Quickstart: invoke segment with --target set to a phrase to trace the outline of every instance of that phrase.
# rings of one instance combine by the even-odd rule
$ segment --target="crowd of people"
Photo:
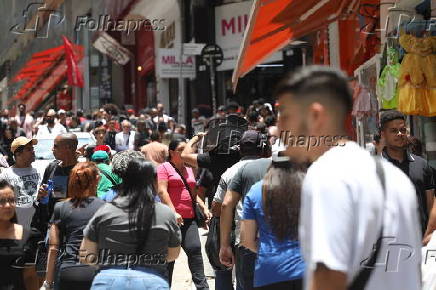
[[[19,106],[15,118],[3,109],[0,125],[2,159],[0,177],[0,289],[170,289],[175,262],[181,249],[186,253],[193,283],[197,289],[209,289],[202,256],[199,228],[209,229],[206,250],[215,274],[215,289],[312,289],[421,289],[421,249],[431,238],[436,226],[435,186],[434,171],[422,157],[416,155],[419,144],[408,132],[405,115],[395,110],[381,112],[380,131],[370,152],[346,137],[345,121],[352,106],[352,99],[347,80],[340,72],[326,67],[309,66],[283,80],[276,89],[277,107],[257,99],[246,109],[233,102],[219,108],[216,114],[207,120],[196,107],[192,111],[191,132],[165,113],[163,105],[135,112],[131,109],[124,111],[111,103],[90,115],[52,110],[31,115],[23,104]],[[54,136],[53,153],[55,159],[40,173],[33,165],[38,136]],[[290,146],[279,132],[292,132],[292,135],[324,140],[308,150],[306,144]],[[397,245],[407,245],[411,252],[407,259],[398,253],[397,260],[386,261],[387,252]],[[79,148],[76,132],[89,132],[95,136],[95,143]],[[334,146],[328,138],[338,140]]]

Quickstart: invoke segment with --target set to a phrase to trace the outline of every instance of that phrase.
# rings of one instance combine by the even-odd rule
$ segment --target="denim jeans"
[[[111,289],[124,290],[131,290],[142,289],[153,290],[170,289],[167,280],[151,269],[143,268],[137,268],[133,269],[109,269],[103,270],[94,278],[91,289],[94,290],[107,290]]]
[[[197,289],[209,289],[208,283],[204,273],[203,257],[201,251],[201,244],[199,236],[198,227],[195,220],[191,219],[184,219],[184,223],[181,227],[182,241],[182,247],[186,254],[188,259],[188,265],[192,275],[192,279]],[[168,263],[169,281],[171,287],[172,274],[174,267],[174,262]]]
[[[254,275],[256,254],[250,250],[242,246],[237,246],[235,250],[236,266],[236,270],[237,290],[252,290],[254,287]]]
[[[215,290],[233,290],[233,283],[232,270],[215,270]]]

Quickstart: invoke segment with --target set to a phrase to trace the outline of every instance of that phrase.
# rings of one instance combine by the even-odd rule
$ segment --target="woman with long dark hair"
[[[302,281],[304,270],[304,264],[298,240],[298,232],[301,184],[305,174],[306,166],[293,164],[287,161],[273,162],[263,180],[253,185],[244,200],[243,220],[241,227],[241,241],[244,246],[257,253],[254,277],[254,285],[256,289],[293,290],[302,290]]]
[[[95,164],[91,162],[82,162],[73,167],[69,176],[68,189],[68,196],[67,200],[56,203],[50,223],[49,238],[50,243],[48,256],[46,280],[44,283],[45,289],[51,289],[57,281],[56,289],[73,289],[71,290],[89,289],[95,274],[95,269],[87,265],[79,265],[79,250],[81,242],[83,238],[83,230],[95,213],[105,202],[96,197],[96,191],[99,178],[99,172]],[[58,264],[58,275],[57,279],[55,278],[56,264]]]
[[[0,271],[1,275],[0,284],[0,289],[15,290],[33,290],[38,288],[38,281],[32,273],[34,269],[36,243],[41,237],[38,233],[30,230],[18,224],[15,209],[15,195],[13,186],[5,180],[0,180]]]
[[[169,206],[172,210],[176,217],[177,223],[181,226],[182,240],[182,246],[188,258],[188,262],[191,272],[193,281],[197,289],[209,289],[207,281],[204,272],[204,268],[197,223],[195,219],[195,210],[194,206],[198,204],[207,220],[211,219],[211,215],[201,198],[195,193],[196,181],[192,169],[185,166],[181,158],[181,153],[184,149],[186,144],[185,140],[181,139],[173,139],[169,145],[169,155],[168,162],[161,164],[158,168],[158,182],[159,196],[162,202]],[[169,263],[169,281],[171,281],[174,263]]]
[[[81,262],[100,266],[100,271],[94,280],[91,289],[169,289],[167,274],[167,263],[176,260],[180,250],[180,230],[177,224],[173,213],[170,208],[163,204],[154,202],[154,196],[156,192],[156,172],[152,163],[143,158],[129,159],[128,152],[120,157],[126,156],[126,162],[119,160],[124,170],[114,172],[124,180],[117,191],[118,195],[111,203],[106,203],[94,216],[84,231],[84,238],[81,248]]]

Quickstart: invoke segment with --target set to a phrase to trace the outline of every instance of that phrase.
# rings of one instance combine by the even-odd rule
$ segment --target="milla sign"
[[[222,48],[223,54],[223,61],[221,65],[217,67],[217,71],[233,70],[235,68],[241,44],[243,40],[243,35],[248,24],[250,11],[253,3],[253,1],[245,1],[243,2],[223,5],[215,7],[215,43]],[[274,54],[267,60],[263,63],[282,60],[282,53],[279,52]]]
[[[161,78],[178,78],[181,76],[184,78],[195,78],[196,74],[195,56],[189,55],[183,55],[182,64],[180,64],[180,53],[178,49],[166,49],[160,48],[158,51],[157,65],[158,69],[158,73]]]

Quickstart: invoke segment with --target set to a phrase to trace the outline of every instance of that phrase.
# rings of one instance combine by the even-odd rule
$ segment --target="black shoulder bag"
[[[361,265],[362,269],[358,273],[352,282],[348,287],[349,290],[363,290],[366,286],[375,267],[375,264],[378,257],[380,251],[383,234],[383,210],[382,213],[382,222],[376,242],[375,247],[371,253],[369,258],[365,263]],[[382,186],[384,201],[385,203],[386,197],[386,183],[384,171],[382,163],[381,158],[377,156],[373,156],[376,164],[376,170],[377,176]]]
[[[183,182],[191,197],[192,203],[192,207],[194,211],[195,217],[198,227],[204,227],[206,224],[206,218],[196,201],[196,196],[194,196],[186,180],[182,174],[176,167],[172,162],[169,162],[173,168],[174,168],[181,178]]]
[[[97,167],[100,173],[103,175],[112,183],[112,187],[114,187],[118,184],[117,183],[113,178],[113,177],[103,170],[101,168]]]

